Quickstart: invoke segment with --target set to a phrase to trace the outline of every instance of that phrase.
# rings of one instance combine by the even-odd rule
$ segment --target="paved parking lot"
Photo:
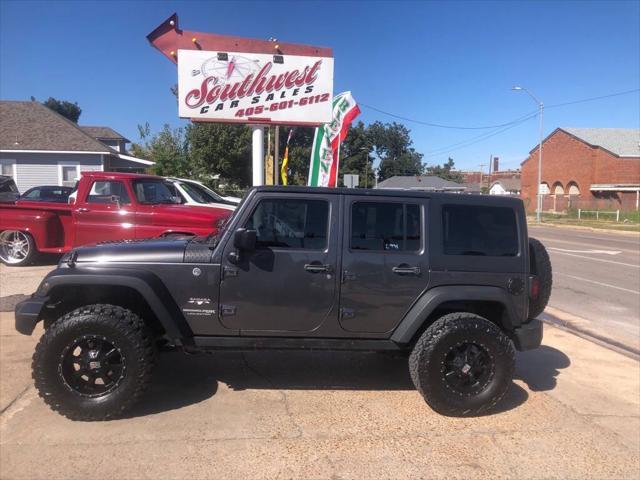
[[[30,358],[40,330],[31,337],[20,336],[13,330],[13,313],[0,313],[0,478],[6,478],[254,478],[402,478],[413,477],[446,478],[637,478],[640,465],[640,363],[554,327],[547,327],[543,348],[518,355],[516,378],[505,400],[494,413],[478,418],[463,419],[442,417],[430,410],[412,386],[405,360],[378,354],[307,352],[223,353],[189,356],[177,352],[160,354],[152,389],[128,418],[99,423],[72,422],[50,411],[36,394],[30,378]],[[47,268],[3,269],[1,291],[9,284],[11,295],[26,293]]]

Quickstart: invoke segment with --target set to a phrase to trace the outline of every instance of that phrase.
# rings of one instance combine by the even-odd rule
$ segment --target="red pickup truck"
[[[0,260],[7,265],[27,265],[38,252],[49,253],[63,253],[77,246],[104,241],[180,235],[206,235],[216,232],[220,223],[231,215],[234,207],[221,204],[219,208],[180,205],[167,187],[164,179],[156,176],[109,172],[83,172],[78,184],[77,192],[70,197],[69,204],[38,202],[22,199],[10,204],[0,204]]]

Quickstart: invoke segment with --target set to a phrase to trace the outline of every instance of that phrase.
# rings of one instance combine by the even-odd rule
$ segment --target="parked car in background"
[[[74,191],[74,187],[56,186],[37,186],[39,187],[34,187],[28,190],[21,195],[18,200],[20,201],[24,200],[29,201],[42,202],[63,203],[67,203],[70,194]]]
[[[63,253],[77,246],[107,241],[128,240],[156,237],[179,237],[210,234],[217,232],[219,225],[233,213],[225,204],[217,208],[201,206],[184,205],[172,194],[164,178],[155,176],[108,172],[83,172],[73,196],[68,203],[22,199],[15,203],[0,204],[0,259],[3,263],[16,266],[28,264],[38,252]],[[149,258],[153,258],[154,252],[148,251]]]
[[[0,202],[9,202],[11,203],[18,199],[19,195],[19,192],[15,183],[12,177],[3,175],[0,175]]]
[[[223,196],[219,194],[200,182],[193,180],[184,179],[171,177],[167,177],[167,181],[175,188],[177,195],[183,199],[183,203],[194,205],[211,205],[213,206],[221,204],[236,206],[240,203],[241,198],[229,196]]]

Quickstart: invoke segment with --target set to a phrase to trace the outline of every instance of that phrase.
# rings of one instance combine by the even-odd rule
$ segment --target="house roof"
[[[566,132],[580,139],[593,146],[597,146],[605,149],[618,156],[640,156],[640,129],[606,128],[561,128]]]
[[[122,140],[128,143],[131,141],[109,127],[103,126],[79,126],[83,131],[92,137],[96,139],[113,140]]]
[[[472,193],[480,193],[482,190],[482,183],[478,182],[465,182],[464,185],[466,187],[466,191]]]
[[[491,183],[492,188],[495,184],[500,184],[505,191],[512,192],[519,192],[521,189],[521,182],[520,178],[506,178],[502,179],[499,179]]]
[[[464,190],[467,188],[464,185],[454,182],[446,180],[436,176],[431,176],[423,175],[421,176],[416,175],[412,176],[394,176],[379,183],[377,188],[382,189],[404,189],[427,190]]]
[[[543,140],[543,144],[558,131],[562,131],[593,147],[599,147],[604,149],[619,157],[640,157],[640,129],[610,128],[571,128],[561,127],[556,129]],[[530,152],[531,153],[537,148],[537,144]]]
[[[0,102],[0,150],[27,151],[49,151],[113,153],[108,147],[86,133],[74,123],[38,102],[32,101],[4,101]]]

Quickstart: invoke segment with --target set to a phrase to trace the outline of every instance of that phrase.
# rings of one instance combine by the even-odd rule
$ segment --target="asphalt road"
[[[543,241],[548,250],[552,261],[554,284],[547,313],[560,316],[567,314],[583,329],[635,349],[640,349],[640,236],[636,235],[544,226],[529,226],[529,235]]]

